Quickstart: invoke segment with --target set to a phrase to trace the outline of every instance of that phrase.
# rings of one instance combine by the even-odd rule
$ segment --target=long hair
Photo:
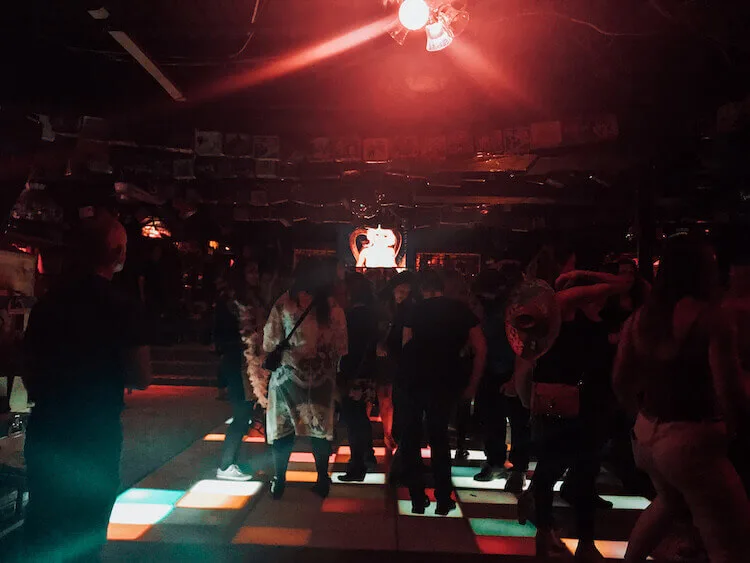
[[[642,310],[640,329],[647,338],[656,341],[670,338],[672,334],[674,310],[676,306],[682,299],[689,298],[708,303],[714,296],[718,281],[718,270],[712,248],[707,243],[693,239],[684,234],[668,240],[662,257],[653,289]]]
[[[333,281],[330,268],[323,261],[313,258],[301,260],[295,269],[293,282],[289,292],[290,297],[299,304],[299,294],[305,292],[311,295],[314,303],[313,308],[315,312],[317,321],[322,326],[329,326],[331,318],[331,306],[329,299],[332,294]]]

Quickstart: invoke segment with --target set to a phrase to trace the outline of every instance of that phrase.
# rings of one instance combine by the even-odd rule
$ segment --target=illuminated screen
[[[379,226],[363,226],[349,230],[346,236],[345,243],[341,245],[340,251],[346,262],[360,270],[371,269],[402,269],[406,267],[406,257],[405,238],[399,229],[384,228]]]

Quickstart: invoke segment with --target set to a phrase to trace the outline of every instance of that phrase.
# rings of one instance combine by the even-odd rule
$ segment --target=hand
[[[385,347],[382,343],[378,343],[377,346],[376,351],[377,357],[382,358],[387,357],[387,351]]]

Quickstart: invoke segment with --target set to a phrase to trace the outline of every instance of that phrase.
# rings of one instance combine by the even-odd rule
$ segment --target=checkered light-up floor
[[[287,478],[288,485],[283,501],[272,501],[267,482],[272,473],[270,451],[258,433],[245,437],[243,448],[255,473],[253,480],[246,483],[215,480],[216,465],[224,438],[225,427],[220,427],[118,498],[110,520],[109,539],[115,541],[253,545],[416,552],[472,553],[524,557],[533,557],[535,528],[531,523],[522,526],[516,521],[517,497],[504,491],[505,478],[483,483],[473,479],[485,457],[483,452],[472,450],[467,461],[451,469],[458,507],[445,518],[435,515],[435,499],[423,515],[413,515],[406,489],[391,489],[386,484],[389,459],[382,445],[375,449],[378,467],[370,472],[363,483],[340,483],[337,479],[346,469],[351,449],[346,445],[338,446],[329,461],[333,484],[329,498],[321,500],[308,490],[316,478],[314,459],[305,440],[300,440],[290,462]],[[607,558],[621,559],[627,546],[626,540],[639,513],[649,505],[646,499],[621,494],[621,488],[610,474],[600,475],[600,491],[605,499],[614,503],[614,509],[598,514],[598,547]],[[556,495],[555,501],[564,537],[573,538],[572,508]],[[425,448],[422,453],[427,464],[430,459],[430,448]],[[574,551],[577,540],[565,539],[566,544]],[[554,490],[559,491],[563,482],[558,482]]]

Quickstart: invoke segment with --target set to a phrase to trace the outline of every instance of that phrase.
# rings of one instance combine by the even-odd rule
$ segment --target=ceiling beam
[[[186,98],[176,85],[169,79],[159,67],[133,39],[125,31],[112,30],[108,30],[109,35],[126,51],[138,62],[140,66],[150,74],[159,84],[175,101],[182,102],[186,101]],[[104,21],[108,19],[109,14],[105,7],[95,10],[91,10],[87,13],[95,20]]]

